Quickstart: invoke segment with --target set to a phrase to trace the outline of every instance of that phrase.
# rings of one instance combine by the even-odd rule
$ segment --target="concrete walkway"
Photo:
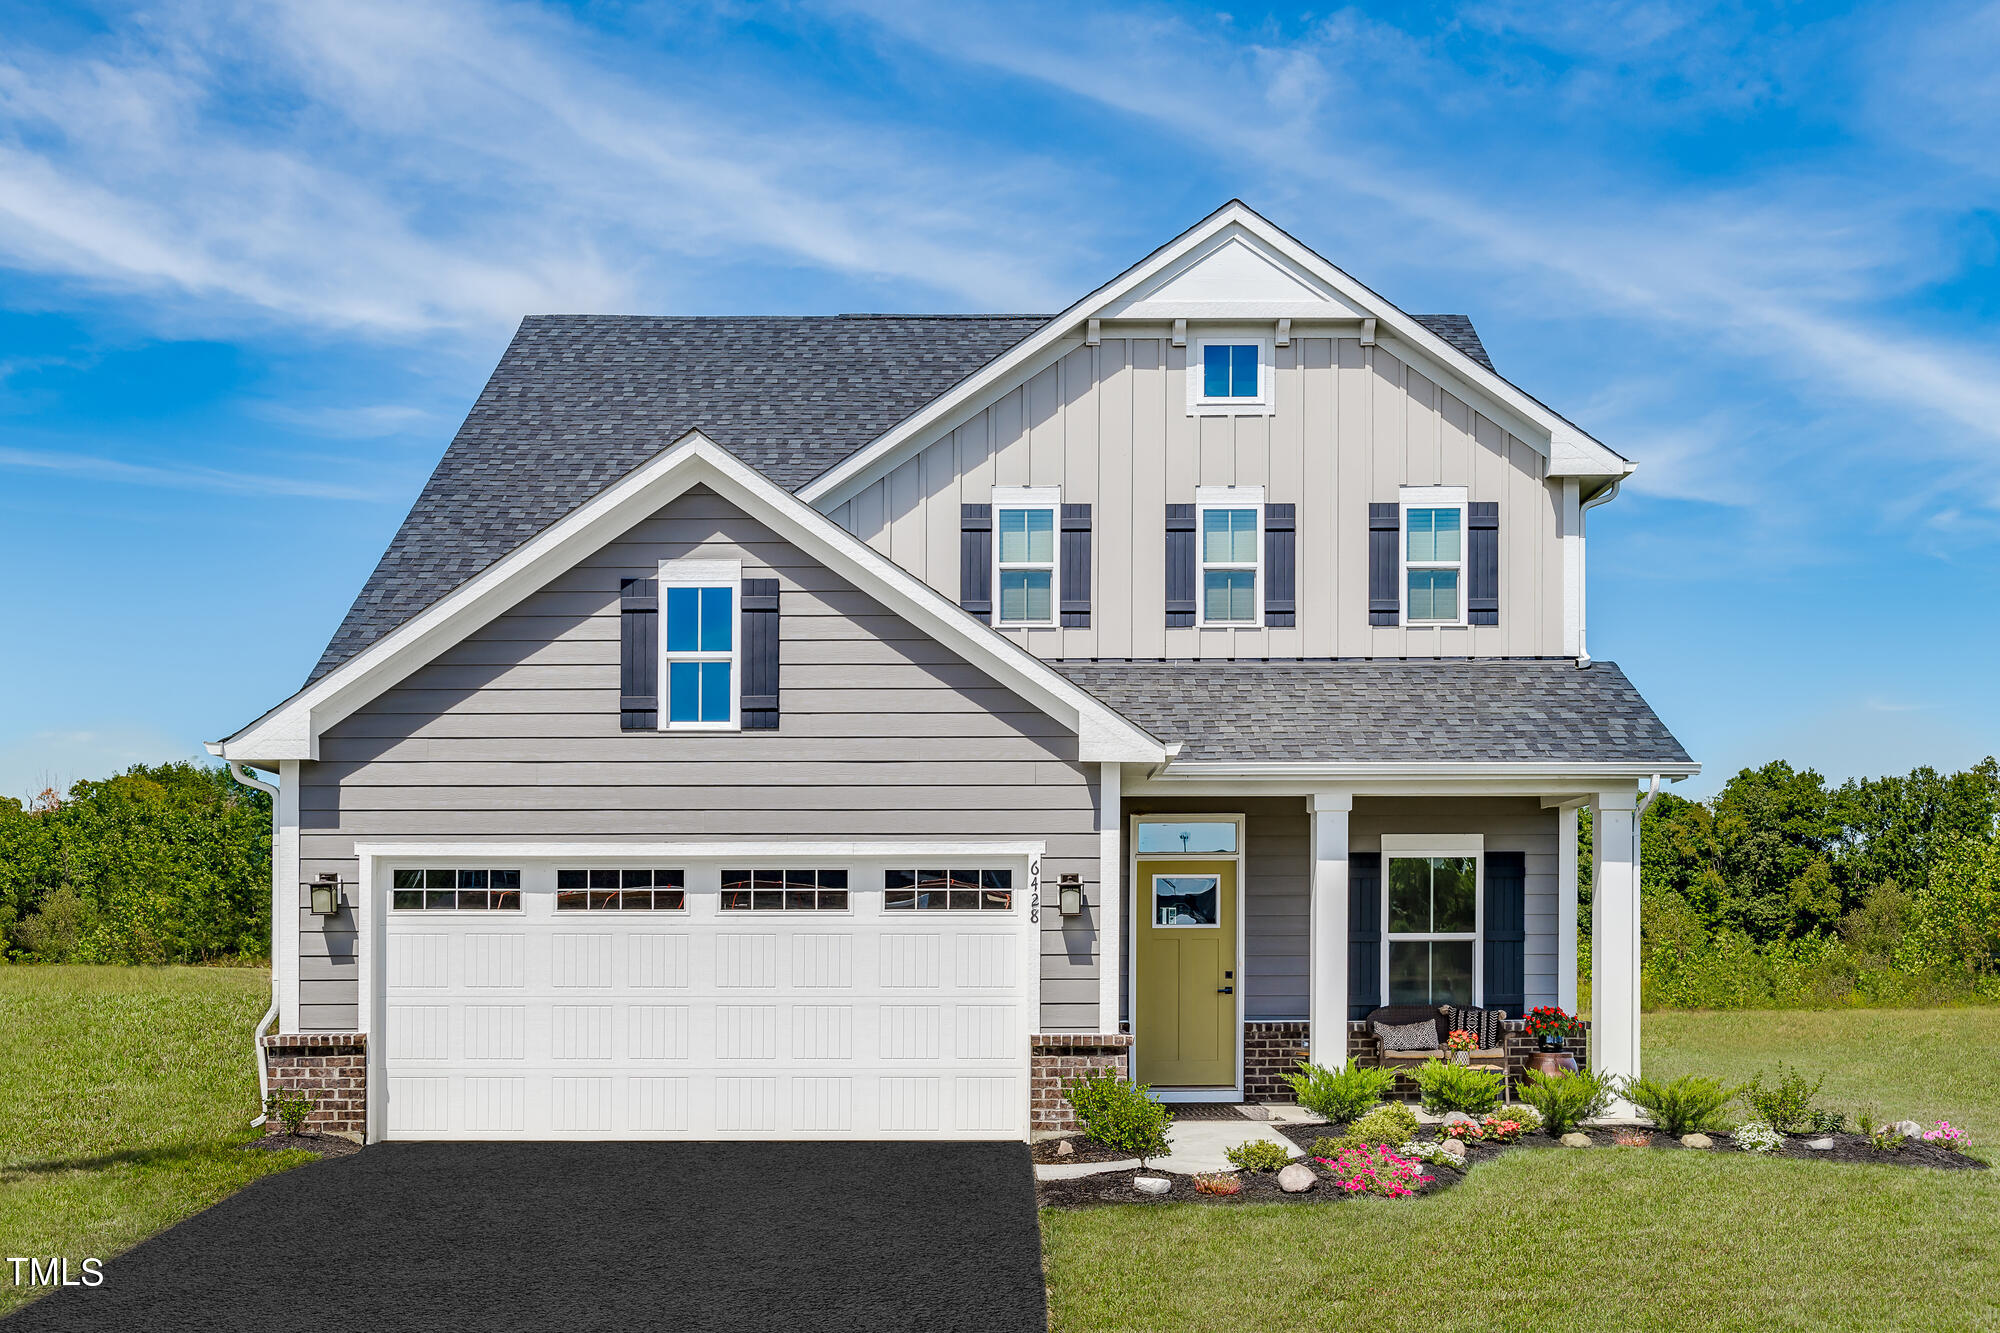
[[[1274,1127],[1274,1123],[1314,1123],[1318,1118],[1287,1104],[1255,1108],[1270,1114],[1272,1120],[1177,1120],[1170,1129],[1171,1150],[1168,1155],[1153,1159],[1146,1164],[1149,1169],[1187,1175],[1231,1169],[1225,1150],[1255,1138],[1277,1143],[1294,1159],[1304,1156],[1298,1146]],[[1070,1178],[1132,1169],[1141,1165],[1136,1158],[1102,1162],[1044,1164],[1034,1168],[1039,1179]]]

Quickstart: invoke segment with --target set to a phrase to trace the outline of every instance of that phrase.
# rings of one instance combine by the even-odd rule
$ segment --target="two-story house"
[[[1385,1002],[1577,1008],[1577,810],[1595,811],[1591,1063],[1624,1074],[1639,1069],[1636,813],[1648,792],[1697,768],[1616,666],[1586,655],[1585,520],[1635,466],[1501,376],[1465,317],[1409,315],[1235,201],[1055,316],[537,317],[526,320],[304,689],[211,750],[278,774],[273,865],[275,1031],[263,1039],[274,1079],[318,1089],[321,1124],[383,1138],[1019,1137],[1059,1120],[1058,1081],[1089,1064],[1112,1064],[1179,1100],[1275,1099],[1291,1060],[1343,1061],[1353,1024]]]

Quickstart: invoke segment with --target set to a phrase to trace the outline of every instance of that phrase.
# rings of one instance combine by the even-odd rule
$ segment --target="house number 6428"
[[[1029,914],[1031,923],[1038,923],[1040,902],[1039,891],[1039,873],[1040,867],[1039,858],[1032,860],[1029,867],[1030,885]]]

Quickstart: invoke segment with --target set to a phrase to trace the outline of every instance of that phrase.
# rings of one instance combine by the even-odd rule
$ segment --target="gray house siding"
[[[1433,382],[1380,346],[1364,347],[1355,337],[1299,336],[1275,351],[1275,408],[1271,416],[1189,417],[1184,393],[1187,349],[1173,347],[1164,326],[1077,347],[1033,372],[956,427],[831,511],[834,519],[949,596],[959,595],[960,504],[988,504],[994,486],[1061,486],[1063,502],[1093,505],[1093,613],[1089,627],[1006,630],[1042,657],[1074,659],[1551,656],[1562,654],[1561,483],[1548,481],[1544,456],[1478,411],[1471,390]],[[1167,628],[1165,620],[1164,505],[1193,502],[1199,485],[1262,485],[1268,502],[1296,505],[1296,625],[1288,628]],[[1470,499],[1500,505],[1499,624],[1463,628],[1369,625],[1367,504],[1394,501],[1403,486],[1467,485]]]
[[[1310,817],[1304,798],[1133,798],[1126,801],[1126,816],[1181,813],[1242,813],[1245,817],[1245,952],[1243,974],[1245,1021],[1302,1020],[1309,1015],[1309,949],[1311,853]],[[1349,828],[1350,851],[1379,852],[1382,833],[1480,833],[1489,851],[1519,851],[1525,854],[1526,993],[1529,1006],[1556,1003],[1556,943],[1558,814],[1541,808],[1536,798],[1362,798],[1356,798]],[[1121,958],[1130,969],[1130,927],[1121,941]],[[1125,902],[1133,902],[1128,862]]]
[[[1083,875],[1090,914],[1067,927],[1058,912],[1042,913],[1042,1028],[1096,1030],[1096,767],[1078,764],[1075,737],[1057,723],[714,494],[697,490],[676,500],[323,735],[320,760],[300,766],[301,874],[355,875],[354,843],[383,836],[464,840],[592,837],[615,841],[736,837],[773,842],[810,838],[999,838],[1045,842],[1044,883],[1067,871]],[[781,586],[782,725],[775,731],[694,735],[619,730],[619,579],[653,574],[661,558],[740,558],[745,577],[777,577]],[[333,917],[327,930],[300,905],[302,1029],[350,1030],[357,1020],[358,989],[351,916]]]

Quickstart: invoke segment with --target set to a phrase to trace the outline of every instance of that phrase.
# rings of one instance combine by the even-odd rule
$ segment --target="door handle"
[[[1233,994],[1233,985],[1217,988],[1216,994]]]

